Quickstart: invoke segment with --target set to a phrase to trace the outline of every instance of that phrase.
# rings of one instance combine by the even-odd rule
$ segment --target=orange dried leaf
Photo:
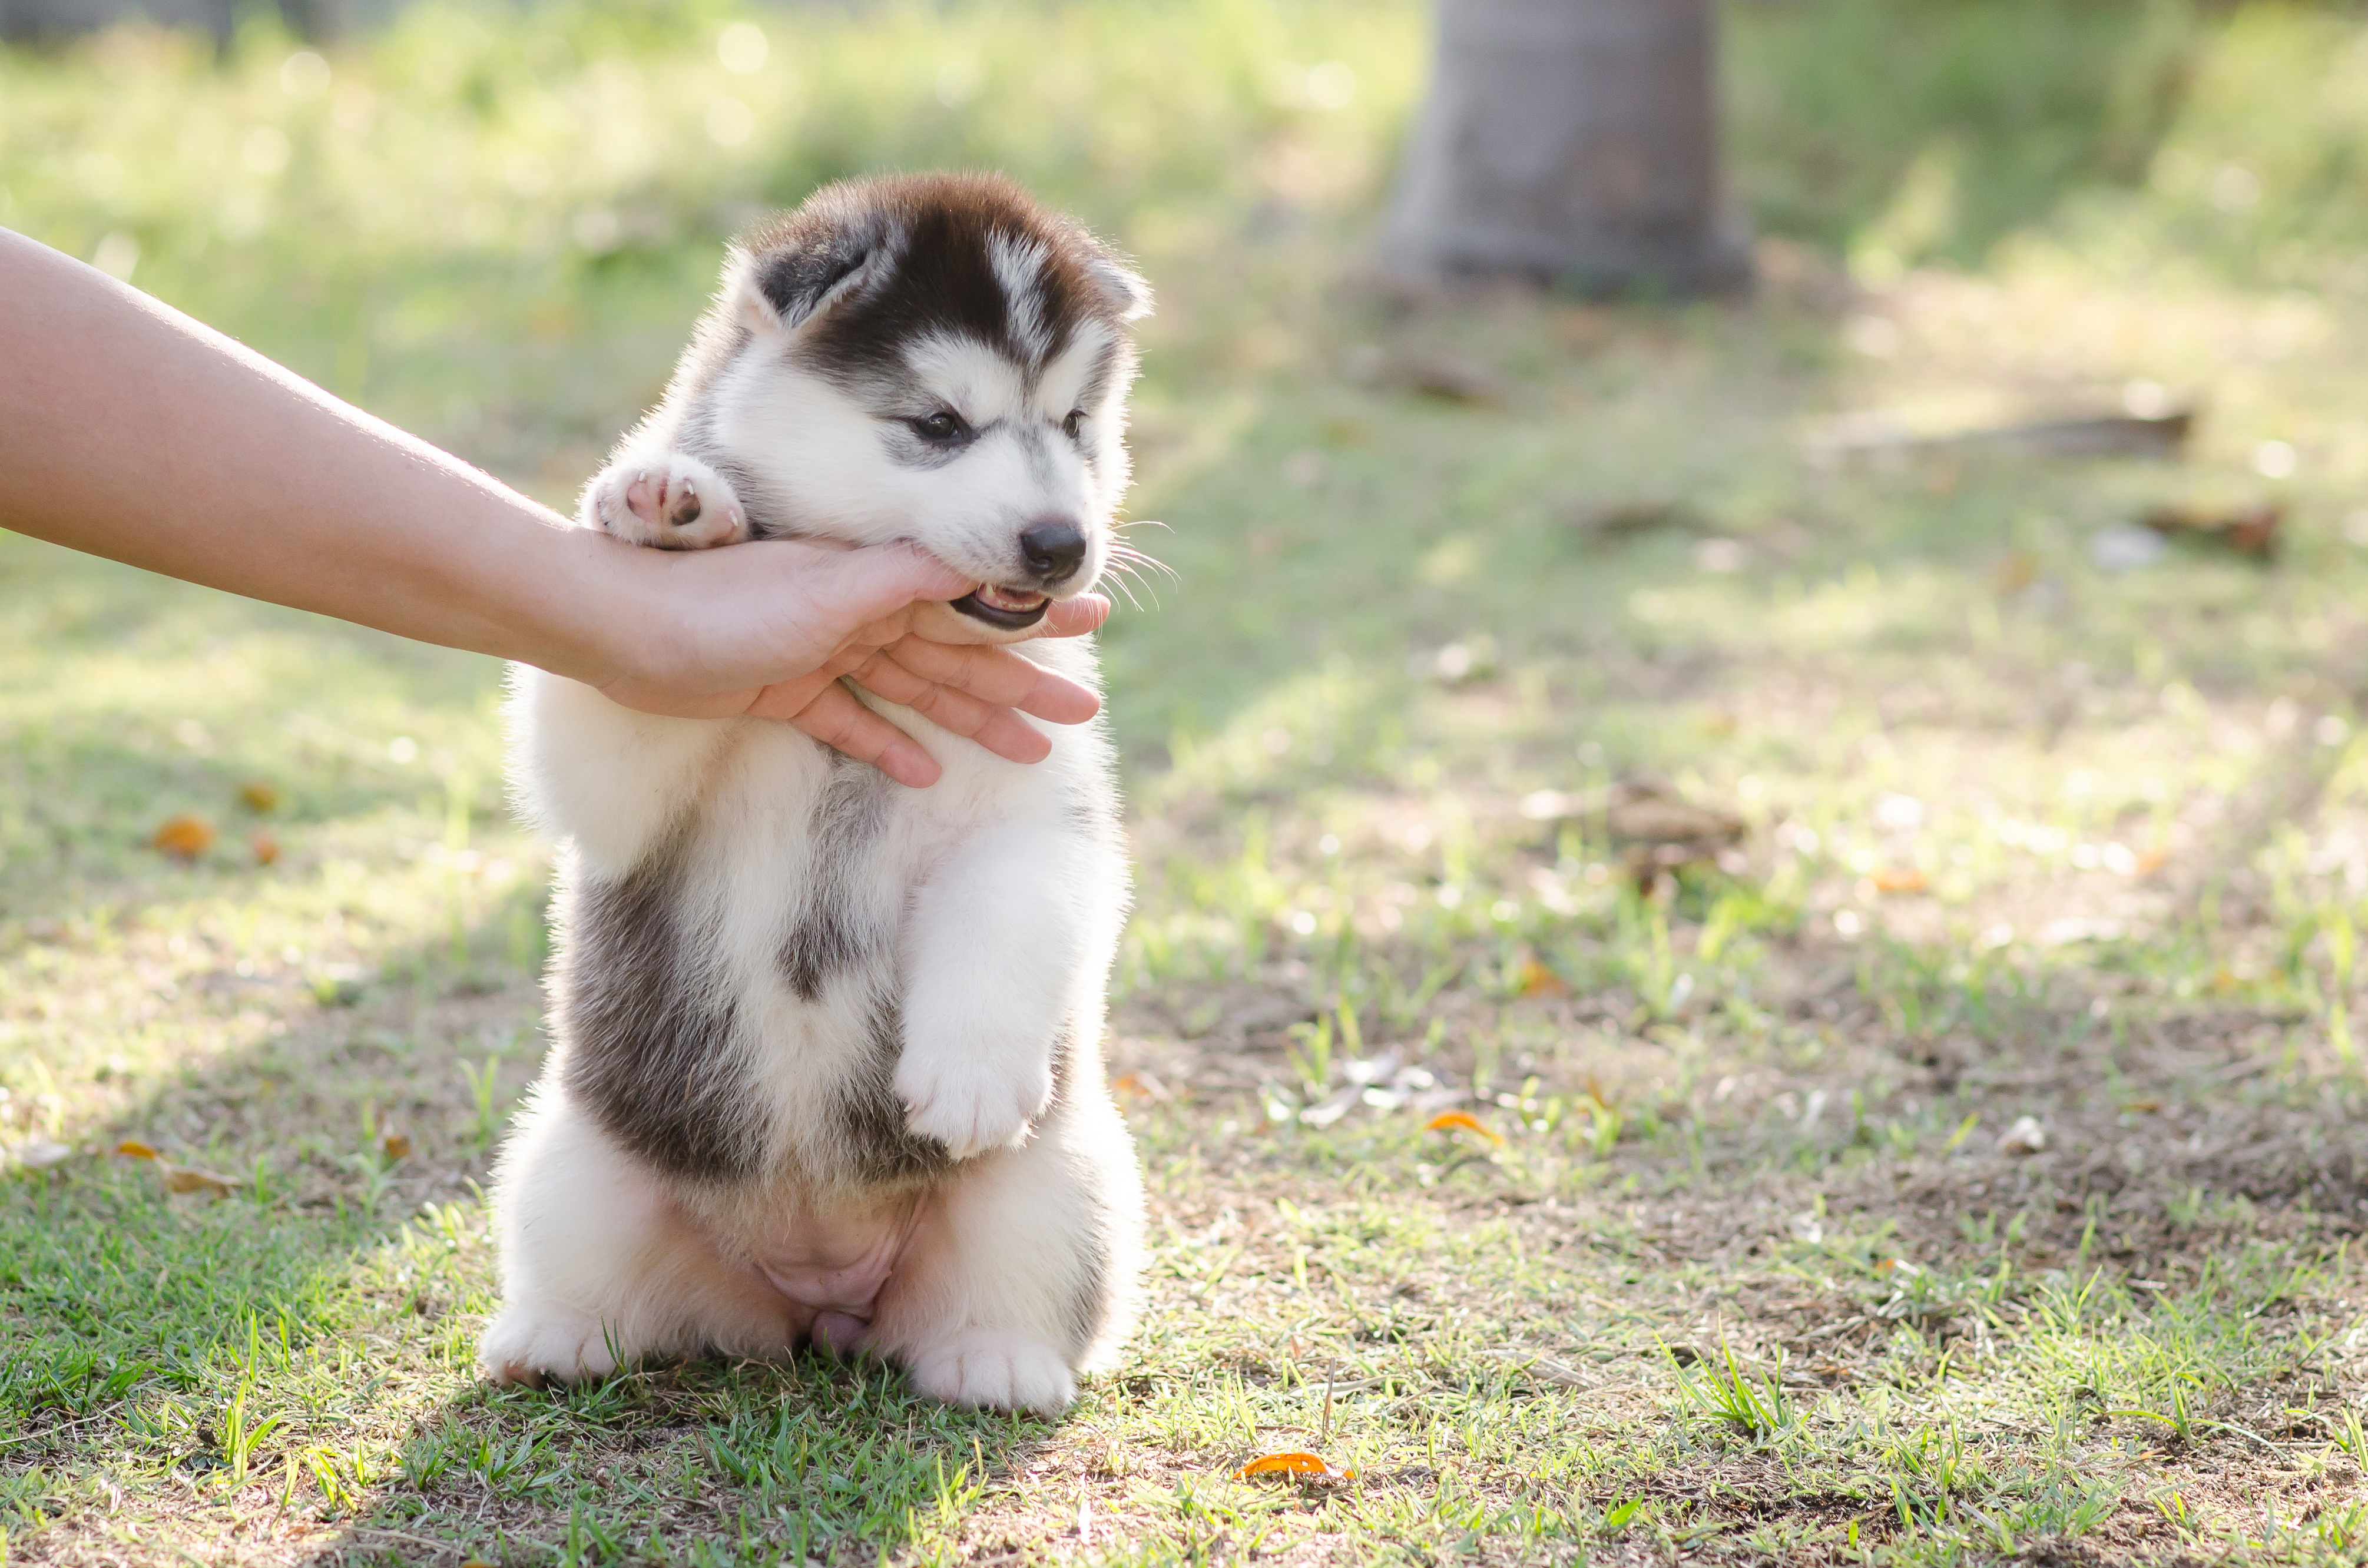
[[[1524,964],[1520,976],[1520,994],[1525,997],[1567,994],[1571,989],[1568,983],[1560,975],[1532,958]]]
[[[1162,1103],[1171,1100],[1170,1092],[1159,1079],[1148,1073],[1127,1073],[1112,1082],[1111,1088],[1115,1093],[1142,1096]]]
[[[387,1158],[391,1161],[398,1161],[411,1153],[412,1144],[408,1137],[401,1134],[390,1134],[383,1139],[383,1148]]]
[[[125,1140],[120,1143],[116,1151],[118,1154],[146,1160],[154,1160],[160,1157],[157,1150],[137,1140]]]
[[[193,860],[211,847],[216,838],[216,831],[207,820],[194,814],[185,813],[169,819],[157,829],[151,840],[152,847],[187,860]]]
[[[1878,891],[1886,893],[1912,893],[1925,891],[1928,884],[1924,873],[1913,868],[1884,868],[1873,872],[1872,881]]]
[[[278,790],[270,784],[259,780],[247,782],[240,790],[240,799],[249,809],[259,813],[271,812],[278,806],[279,799]]]
[[[1424,1131],[1462,1130],[1475,1133],[1497,1144],[1504,1144],[1506,1138],[1467,1112],[1457,1110],[1449,1110],[1437,1115],[1425,1124]]]
[[[274,836],[268,832],[259,831],[251,835],[250,846],[256,861],[258,865],[267,866],[274,864],[279,857],[279,848]]]
[[[1349,1469],[1337,1469],[1316,1455],[1303,1451],[1290,1451],[1269,1454],[1250,1460],[1235,1471],[1236,1479],[1247,1479],[1262,1474],[1310,1475],[1336,1479],[1352,1479],[1356,1472]]]
[[[165,1169],[166,1187],[174,1193],[210,1192],[219,1196],[227,1196],[239,1185],[237,1180],[197,1168],[164,1166],[160,1161],[160,1167]]]

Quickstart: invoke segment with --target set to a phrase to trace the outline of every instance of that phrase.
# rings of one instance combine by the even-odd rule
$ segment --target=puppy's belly
[[[920,1214],[923,1199],[915,1193],[872,1211],[836,1212],[807,1208],[748,1238],[754,1262],[777,1290],[805,1313],[835,1313],[869,1321],[882,1289],[902,1260]]]

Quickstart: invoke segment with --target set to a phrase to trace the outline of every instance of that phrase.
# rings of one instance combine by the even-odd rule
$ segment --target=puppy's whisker
[[[1105,570],[1104,580],[1110,583],[1127,597],[1131,606],[1139,610],[1144,608],[1134,592],[1129,579],[1131,575],[1123,566],[1114,565]]]
[[[1144,562],[1154,562],[1157,559],[1135,546],[1123,540],[1118,540],[1111,545],[1112,553],[1129,559]]]
[[[1138,568],[1147,568],[1163,574],[1171,580],[1178,583],[1182,580],[1179,573],[1166,562],[1127,545],[1119,544],[1112,547],[1111,560]]]
[[[1114,562],[1108,570],[1108,574],[1117,580],[1120,589],[1138,609],[1144,608],[1133,591],[1133,586],[1141,586],[1151,598],[1151,608],[1158,609],[1160,602],[1155,587],[1129,562]]]

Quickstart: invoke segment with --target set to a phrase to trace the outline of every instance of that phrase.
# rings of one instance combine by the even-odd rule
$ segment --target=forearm
[[[618,674],[602,631],[625,610],[612,540],[569,528],[564,519],[446,454],[332,397],[210,329],[44,246],[0,230],[0,526],[193,582],[338,617],[418,640],[517,659],[598,683]]]

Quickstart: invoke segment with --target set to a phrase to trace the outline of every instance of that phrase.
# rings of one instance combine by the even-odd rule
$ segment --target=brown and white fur
[[[1076,1376],[1111,1357],[1133,1324],[1141,1257],[1141,1186],[1130,1137],[1103,1082],[1104,989],[1128,897],[1108,740],[1099,726],[1046,726],[1052,756],[1019,766],[867,696],[943,766],[935,787],[907,790],[778,721],[664,719],[618,707],[592,688],[529,668],[515,681],[513,767],[526,806],[562,838],[548,1062],[495,1173],[504,1307],[482,1338],[481,1365],[496,1381],[577,1378],[657,1355],[783,1356],[801,1342],[893,1358],[925,1392],[954,1403],[1055,1412],[1074,1399]],[[1090,236],[997,177],[937,176],[837,185],[744,237],[664,399],[586,491],[581,521],[644,544],[692,549],[768,538],[916,541],[980,585],[942,623],[1006,639],[1103,571],[1128,471],[1121,433],[1134,360],[1125,324],[1149,308],[1144,285]],[[1084,639],[1023,643],[1025,656],[1083,682],[1096,677]]]

